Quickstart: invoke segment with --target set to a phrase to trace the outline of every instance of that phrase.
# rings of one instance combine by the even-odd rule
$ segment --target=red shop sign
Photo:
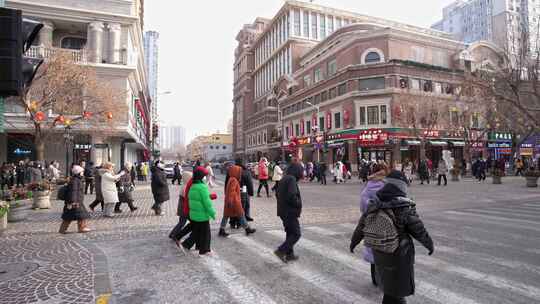
[[[365,130],[361,132],[361,133],[358,137],[358,143],[362,146],[378,146],[385,145],[387,140],[389,139],[389,135],[388,133],[381,130]]]
[[[329,110],[326,114],[326,118],[327,124],[326,128],[329,129],[333,128],[332,127],[332,115],[330,111]]]

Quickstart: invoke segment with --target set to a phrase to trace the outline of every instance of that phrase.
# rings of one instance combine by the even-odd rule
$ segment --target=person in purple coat
[[[367,211],[370,200],[374,199],[378,190],[380,190],[384,185],[384,179],[388,173],[388,166],[384,162],[380,162],[382,163],[375,164],[373,168],[373,174],[368,177],[368,181],[364,188],[362,189],[360,197],[360,207],[361,213],[365,213]],[[363,257],[365,261],[371,264],[371,276],[373,284],[377,286],[374,256],[372,250],[364,245],[363,252]]]

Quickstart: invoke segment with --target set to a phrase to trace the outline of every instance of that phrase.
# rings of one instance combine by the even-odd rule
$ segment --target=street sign
[[[108,148],[108,144],[104,143],[100,143],[98,144],[94,144],[94,148],[99,149],[103,149]]]

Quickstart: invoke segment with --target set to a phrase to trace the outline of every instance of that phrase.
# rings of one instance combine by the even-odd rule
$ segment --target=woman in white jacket
[[[117,192],[116,182],[126,173],[122,170],[119,174],[115,175],[113,169],[114,165],[111,163],[105,163],[99,173],[101,174],[101,184],[104,203],[105,204],[104,211],[104,217],[113,217],[113,212],[115,204],[119,202],[118,191]]]
[[[276,192],[279,184],[279,182],[282,178],[283,176],[283,172],[279,165],[277,164],[275,164],[273,168],[273,174],[272,179],[275,183],[271,190],[275,192]]]

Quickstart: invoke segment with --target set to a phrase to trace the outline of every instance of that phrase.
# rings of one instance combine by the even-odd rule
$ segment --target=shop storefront
[[[369,161],[374,161],[383,160],[389,164],[392,162],[392,146],[390,142],[390,134],[386,131],[379,129],[373,129],[369,130],[364,130],[359,134],[358,139],[358,153],[360,158]]]
[[[31,160],[35,160],[36,154],[35,147],[33,141],[33,136],[28,134],[8,134],[7,139],[7,163],[16,163],[19,161],[27,159]]]
[[[488,133],[488,140],[487,147],[490,158],[494,160],[504,159],[508,162],[512,161],[512,156],[513,138],[511,133],[493,132]]]

